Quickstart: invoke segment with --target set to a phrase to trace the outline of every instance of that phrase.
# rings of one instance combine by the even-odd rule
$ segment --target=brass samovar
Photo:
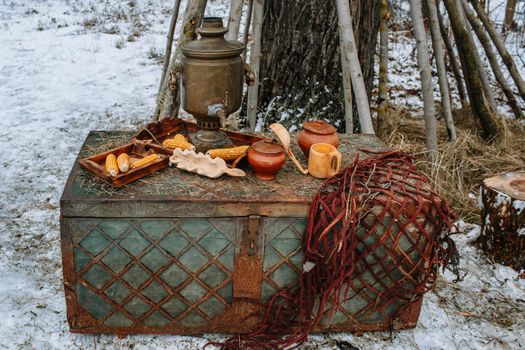
[[[253,80],[253,74],[241,56],[246,47],[242,42],[225,40],[224,35],[228,30],[223,26],[222,18],[214,17],[204,17],[201,27],[197,31],[200,36],[198,40],[191,41],[181,45],[182,59],[177,65],[177,75],[180,79],[181,105],[184,110],[195,117],[201,130],[190,135],[192,143],[196,146],[197,150],[203,152],[209,149],[226,147],[231,145],[225,133],[219,129],[224,126],[227,116],[240,109],[243,91],[243,78],[249,85]]]

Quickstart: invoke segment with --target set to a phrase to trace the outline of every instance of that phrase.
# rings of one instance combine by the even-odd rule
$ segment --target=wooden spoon
[[[284,126],[278,123],[273,123],[275,124],[270,125],[270,128],[277,136],[286,152],[290,158],[297,167],[302,174],[307,175],[308,173],[308,169],[305,170],[301,165],[294,155],[290,146],[290,135],[288,131]]]

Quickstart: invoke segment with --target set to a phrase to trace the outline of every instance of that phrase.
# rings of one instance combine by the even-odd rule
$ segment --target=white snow
[[[121,1],[96,0],[1,0],[0,5],[0,144],[2,151],[0,167],[0,348],[11,349],[198,349],[210,340],[225,339],[214,334],[200,337],[138,335],[120,339],[111,335],[77,335],[69,332],[65,313],[59,240],[59,198],[78,151],[89,130],[137,129],[149,120],[153,111],[161,70],[157,57],[163,51],[172,0]],[[455,276],[447,270],[437,283],[436,289],[425,297],[418,327],[412,330],[395,332],[390,340],[388,333],[367,333],[360,337],[347,334],[314,335],[305,349],[338,349],[336,341],[346,340],[360,349],[519,349],[525,347],[525,287],[517,272],[509,268],[491,264],[473,244],[480,227],[461,223],[467,233],[455,236],[462,259],[459,267],[466,277],[455,284]],[[391,80],[400,86],[417,88],[417,76],[393,64],[400,73]],[[409,43],[400,37],[398,62],[408,65],[413,61]],[[226,0],[209,0],[208,13],[227,16]],[[420,97],[415,95],[405,99],[409,104],[418,105]]]
[[[525,210],[525,201],[523,200],[514,200],[513,203],[513,208],[517,211],[517,215],[520,215],[523,210]]]

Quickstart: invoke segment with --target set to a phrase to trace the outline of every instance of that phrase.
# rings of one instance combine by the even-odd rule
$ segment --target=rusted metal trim
[[[260,253],[260,249],[258,249],[258,239],[260,223],[260,216],[256,215],[250,215],[248,218],[248,233],[245,240],[246,245],[244,248],[248,256],[252,256],[257,253]]]
[[[244,217],[252,215],[257,215],[269,217],[306,217],[308,212],[309,204],[303,203],[249,203],[219,202],[215,203],[211,202],[196,202],[165,200],[149,201],[151,200],[137,200],[131,201],[127,200],[95,201],[81,200],[83,201],[70,200],[61,202],[61,212],[64,217],[85,217],[98,218],[117,217],[154,218],[203,217]]]
[[[63,274],[63,284],[64,288],[68,323],[71,329],[78,328],[79,313],[81,312],[78,305],[77,296],[75,288],[76,279],[76,275],[74,263],[73,246],[70,224],[71,224],[71,220],[67,218],[61,217],[60,221],[61,241],[62,264]]]

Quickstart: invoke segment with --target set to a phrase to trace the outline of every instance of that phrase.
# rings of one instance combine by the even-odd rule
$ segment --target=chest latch
[[[257,243],[258,245],[259,236],[260,216],[256,215],[252,215],[248,217],[248,233],[246,238],[247,246],[247,252],[248,256],[253,256],[258,250]]]

